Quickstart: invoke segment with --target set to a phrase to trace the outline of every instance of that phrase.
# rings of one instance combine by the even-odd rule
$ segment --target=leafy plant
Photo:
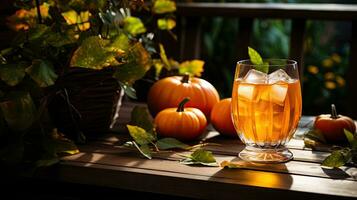
[[[156,50],[157,46],[154,37],[159,30],[170,31],[175,27],[175,19],[173,13],[176,9],[175,1],[168,0],[159,0],[151,1],[147,4],[143,1],[95,0],[66,0],[62,1],[54,0],[18,0],[14,2],[19,9],[12,15],[7,18],[9,27],[17,33],[9,47],[0,51],[0,136],[1,140],[0,151],[0,162],[9,165],[28,163],[32,165],[40,166],[52,164],[58,161],[58,157],[64,153],[71,154],[78,152],[74,142],[66,138],[64,134],[60,133],[49,116],[48,105],[54,95],[61,93],[68,101],[68,95],[57,80],[66,74],[72,67],[83,68],[94,71],[110,70],[128,96],[135,97],[135,93],[132,86],[135,81],[142,78],[150,68],[154,66],[153,57],[159,57]],[[150,20],[143,20],[138,16],[134,16],[130,13],[142,13],[150,15]],[[145,152],[145,141],[138,143]],[[143,130],[132,127],[139,135]],[[83,135],[78,137],[77,142],[82,141]],[[155,63],[164,62],[156,58]]]

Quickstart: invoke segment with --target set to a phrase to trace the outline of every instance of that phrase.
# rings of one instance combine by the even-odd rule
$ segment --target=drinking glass
[[[269,59],[264,61],[265,65],[256,65],[251,63],[250,60],[244,60],[237,62],[236,70],[232,94],[232,116],[235,128],[242,142],[247,146],[239,153],[239,157],[245,160],[254,162],[273,163],[285,162],[293,158],[293,154],[284,146],[291,138],[297,128],[299,120],[301,116],[302,104],[301,90],[297,62],[292,60],[282,59]],[[258,70],[268,66],[268,74]]]

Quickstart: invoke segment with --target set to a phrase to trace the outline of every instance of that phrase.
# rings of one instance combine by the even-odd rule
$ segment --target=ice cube
[[[249,84],[245,84],[243,83],[239,85],[238,90],[238,98],[247,101],[252,101],[254,102],[258,100],[257,95],[256,89],[255,85]]]
[[[278,82],[280,81],[287,82],[291,82],[293,80],[284,70],[280,69],[278,70],[277,70],[267,76],[268,82],[269,84],[273,84]]]
[[[280,106],[283,106],[287,94],[288,88],[288,83],[287,83],[280,81],[280,82],[270,85],[269,84],[269,89],[266,90],[260,94],[260,98],[261,100],[271,102]]]
[[[248,72],[243,79],[244,82],[249,83],[267,83],[267,81],[268,75],[265,73],[258,71],[254,69],[249,70]]]
[[[276,104],[283,106],[284,104],[285,99],[287,94],[288,88],[288,84],[286,83],[281,83],[275,84],[271,86],[270,97],[271,101]]]

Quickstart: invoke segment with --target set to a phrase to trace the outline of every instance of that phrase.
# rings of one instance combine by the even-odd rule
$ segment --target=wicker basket
[[[59,86],[59,90],[49,103],[49,112],[51,117],[58,129],[72,139],[78,141],[78,134],[83,133],[87,138],[90,137],[109,132],[109,128],[115,111],[118,111],[117,107],[120,103],[122,95],[120,95],[120,88],[117,80],[112,77],[113,71],[109,69],[99,71],[80,68],[74,68],[69,72],[59,79],[55,84]]]

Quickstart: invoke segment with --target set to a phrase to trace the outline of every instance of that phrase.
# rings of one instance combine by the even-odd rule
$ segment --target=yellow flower
[[[333,66],[333,62],[330,58],[326,58],[328,59],[325,59],[322,61],[322,65],[327,68],[329,68]]]
[[[310,72],[312,74],[317,74],[319,71],[318,67],[313,65],[309,65],[311,66],[308,66],[308,72]]]
[[[327,80],[333,80],[335,78],[335,74],[332,72],[327,72],[326,74],[325,72],[324,78]]]
[[[335,53],[331,55],[331,58],[334,62],[339,63],[341,62],[341,56],[339,56],[339,55]]]
[[[339,87],[344,87],[345,86],[345,82],[344,78],[340,76],[336,76],[336,81]]]
[[[332,90],[336,88],[336,83],[332,81],[326,81],[325,83],[325,87],[328,89]]]

